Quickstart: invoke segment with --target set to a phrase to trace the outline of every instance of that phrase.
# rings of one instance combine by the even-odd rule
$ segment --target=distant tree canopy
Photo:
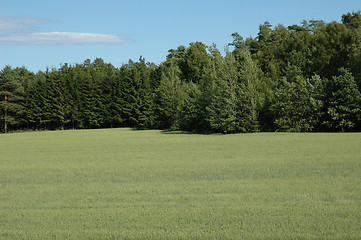
[[[169,129],[202,132],[229,133],[265,131],[361,131],[361,12],[343,14],[341,23],[335,22],[326,23],[318,20],[303,21],[301,25],[284,26],[280,25],[274,27],[268,22],[260,25],[257,37],[244,39],[237,33],[232,33],[233,41],[222,55],[216,46],[207,46],[199,41],[170,50],[164,62],[158,65],[147,62],[142,57],[136,62],[131,61],[118,68],[98,58],[93,61],[86,60],[81,64],[70,65],[66,64],[57,69],[48,69],[34,73],[29,71],[24,67],[14,69],[7,65],[0,71],[0,117],[1,131],[55,129],[71,129],[125,127]]]

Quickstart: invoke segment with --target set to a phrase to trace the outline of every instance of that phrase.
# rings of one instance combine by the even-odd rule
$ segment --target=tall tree
[[[21,115],[23,111],[23,106],[21,103],[24,99],[24,90],[22,87],[18,69],[13,69],[9,66],[6,66],[0,73],[0,92],[1,102],[0,106],[1,116],[0,118],[2,121],[4,128],[3,128],[5,133],[8,132],[10,126],[15,125],[19,123],[19,115]]]
[[[350,13],[342,15],[342,22],[346,27],[348,31],[347,32],[345,43],[345,47],[347,54],[347,62],[345,67],[349,68],[353,75],[360,91],[361,91],[361,67],[360,69],[361,63],[361,11]]]
[[[68,89],[66,88],[64,76],[63,76],[62,72],[54,69],[53,70],[51,74],[51,91],[48,93],[51,94],[52,118],[53,128],[59,128],[63,130],[64,130],[65,126],[65,124],[69,122],[71,120],[68,118],[69,104],[69,100],[70,102],[69,96]]]
[[[124,65],[120,68],[121,94],[123,104],[122,109],[122,119],[124,119],[124,126],[131,127],[138,127],[139,125],[140,114],[141,99],[139,90],[141,86],[140,77],[139,79],[138,71],[134,72],[134,62],[130,60],[128,64]]]
[[[341,68],[339,71],[339,75],[333,77],[326,82],[325,93],[325,109],[325,118],[323,124],[328,131],[350,131],[354,130],[356,125],[361,121],[361,95],[359,91],[352,75],[347,69]]]
[[[245,113],[248,117],[248,121],[251,128],[246,131],[260,131],[259,118],[259,113],[264,104],[265,92],[265,83],[262,78],[262,74],[260,69],[253,60],[250,53],[244,45],[243,47],[238,48],[237,47],[233,53],[235,57],[237,64],[239,75],[238,85],[244,87],[242,94],[245,101],[243,106],[247,105],[250,112]]]
[[[156,91],[155,104],[155,113],[157,121],[157,127],[165,129],[175,129],[179,128],[180,123],[178,120],[181,107],[184,100],[185,94],[183,86],[179,77],[180,71],[177,65],[175,65],[174,61],[170,61],[169,65],[165,67],[161,77],[160,87]]]
[[[290,77],[282,77],[275,92],[275,101],[272,107],[275,119],[274,120],[276,131],[292,131],[299,132],[312,131],[317,127],[320,115],[320,110],[322,106],[322,102],[320,94],[321,86],[321,79],[317,75],[310,79],[306,79],[301,75],[294,75]]]
[[[202,113],[200,105],[200,99],[202,95],[201,89],[200,89],[199,85],[192,82],[182,84],[184,91],[184,98],[183,103],[180,108],[178,116],[178,120],[181,130],[190,131],[200,131],[202,124]]]
[[[239,120],[237,112],[239,106],[237,97],[239,97],[239,86],[237,85],[238,77],[237,65],[233,55],[228,52],[225,58],[223,58],[218,50],[214,46],[211,50],[212,56],[212,60],[210,66],[205,69],[204,80],[206,82],[210,82],[204,92],[208,97],[209,103],[206,107],[207,118],[206,118],[212,132],[231,133],[238,132],[240,128],[243,128]]]
[[[198,83],[201,79],[204,69],[208,65],[209,61],[209,55],[207,51],[207,47],[204,43],[200,42],[193,42],[195,43],[190,43],[188,49],[183,46],[178,47],[177,50],[173,50],[173,49],[169,51],[169,55],[167,56],[168,60],[172,59],[175,60],[181,72],[180,79],[184,82],[189,82]]]
[[[92,73],[92,67],[90,63],[84,62],[84,69],[82,73],[83,75],[82,79],[83,79],[80,89],[81,97],[81,117],[82,123],[81,127],[86,128],[97,128],[102,126],[103,120],[101,113],[101,93],[99,89],[99,85],[97,83],[94,79]]]

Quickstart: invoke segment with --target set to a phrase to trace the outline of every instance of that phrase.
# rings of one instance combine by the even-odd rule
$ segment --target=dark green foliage
[[[326,23],[321,20],[304,21],[299,25],[284,26],[280,24],[274,27],[268,22],[260,25],[257,37],[244,39],[237,33],[233,33],[232,52],[227,49],[223,57],[216,46],[207,46],[201,42],[190,43],[188,47],[182,46],[170,50],[165,62],[158,65],[146,62],[141,56],[137,62],[131,61],[117,68],[97,57],[93,62],[89,59],[80,64],[70,65],[66,64],[57,69],[48,69],[35,74],[23,68],[4,67],[0,74],[0,115],[1,131],[24,129],[64,129],[118,127],[155,128],[205,132],[229,133],[267,131],[361,131],[361,12],[343,14],[341,23],[335,22]]]
[[[179,118],[179,123],[180,129],[187,131],[197,131],[201,130],[202,122],[200,107],[201,91],[199,85],[192,82],[187,83],[183,83],[184,94],[184,98],[183,103],[180,107]]]
[[[206,70],[204,75],[205,81],[209,82],[204,92],[208,99],[208,103],[206,107],[206,119],[212,132],[229,133],[238,132],[240,127],[241,127],[237,117],[237,110],[240,95],[239,90],[240,87],[237,83],[238,79],[238,75],[236,63],[234,58],[229,52],[225,58],[223,58],[217,49],[212,49],[212,61],[210,66]]]
[[[100,127],[102,123],[101,108],[101,98],[102,96],[98,88],[99,87],[95,82],[95,81],[89,73],[84,76],[84,80],[81,85],[80,92],[82,97],[81,100],[82,105],[81,106],[82,112],[81,119],[82,127],[87,128],[93,128]]]
[[[41,117],[43,110],[43,98],[41,90],[42,88],[42,82],[38,80],[31,83],[29,88],[28,91],[28,96],[26,106],[26,113],[29,127],[33,129],[41,129],[42,121],[42,117]]]
[[[184,100],[185,92],[182,84],[179,78],[180,72],[179,68],[172,62],[166,67],[161,77],[161,81],[159,86],[156,92],[155,102],[156,106],[154,114],[157,116],[157,126],[163,129],[177,129],[179,126],[179,117],[180,109]]]
[[[285,77],[280,80],[276,90],[275,91],[275,101],[272,107],[274,114],[274,119],[275,129],[279,131],[290,131],[301,132],[312,131],[318,126],[319,114],[322,102],[317,95],[319,93],[316,85],[320,85],[320,79],[318,76],[314,76],[311,80],[306,79],[302,76],[295,76],[295,79],[288,79]]]
[[[122,115],[121,115],[124,120],[124,126],[135,127],[147,128],[152,126],[153,122],[152,111],[153,113],[153,104],[152,102],[154,89],[152,84],[150,80],[150,69],[146,63],[144,59],[140,58],[140,61],[135,63],[131,61],[120,69],[120,82],[121,96],[123,105],[122,110]]]
[[[181,71],[181,77],[180,77],[182,81],[198,83],[201,79],[204,72],[204,68],[208,65],[209,61],[209,55],[207,51],[207,46],[199,41],[194,43],[190,43],[188,49],[183,46],[178,47],[177,50],[173,50],[173,49],[169,51],[169,55],[167,56],[168,60],[172,59],[175,60]]]
[[[0,73],[0,100],[1,98],[0,107],[0,120],[2,128],[4,132],[8,131],[10,127],[18,126],[21,122],[23,114],[24,107],[24,82],[21,75],[21,71],[24,71],[24,69],[13,69],[9,66],[6,66]]]
[[[324,111],[325,117],[323,124],[328,131],[349,131],[354,129],[357,124],[361,121],[361,95],[357,87],[353,75],[347,70],[342,67],[339,71],[339,75],[334,77],[326,82],[325,93],[325,113]]]
[[[264,79],[261,73],[260,69],[252,59],[250,52],[244,47],[242,47],[235,50],[234,53],[237,64],[239,74],[239,78],[238,83],[241,88],[239,93],[242,97],[242,101],[239,103],[239,107],[242,109],[244,126],[248,126],[242,130],[246,132],[253,131],[260,131],[260,124],[259,113],[265,103],[264,102],[266,91],[264,83]]]

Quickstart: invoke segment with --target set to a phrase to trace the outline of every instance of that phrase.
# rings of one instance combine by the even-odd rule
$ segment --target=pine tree
[[[55,129],[59,128],[63,130],[65,124],[68,120],[66,118],[66,108],[67,110],[66,103],[67,103],[66,99],[66,95],[67,89],[65,88],[64,81],[63,77],[62,77],[60,72],[54,69],[53,70],[50,77],[51,85],[51,95],[52,115],[52,124]]]
[[[122,126],[133,127],[137,127],[139,122],[139,117],[140,113],[139,108],[140,101],[139,92],[139,80],[137,77],[135,80],[133,73],[132,74],[133,63],[131,60],[127,65],[123,65],[120,69],[120,79],[121,83],[120,87],[121,91],[121,102],[123,103],[122,108],[122,114],[121,116],[124,121]]]
[[[108,64],[105,66],[106,76],[101,82],[100,86],[102,94],[102,113],[104,121],[104,127],[120,127],[123,120],[121,116],[122,103],[121,98],[120,86],[120,82],[116,74],[115,68]]]
[[[232,133],[237,132],[244,126],[240,126],[240,119],[237,118],[237,104],[239,103],[237,98],[238,88],[237,82],[238,78],[237,66],[234,57],[228,52],[224,60],[218,50],[214,46],[211,51],[213,57],[210,65],[211,66],[205,69],[204,80],[209,83],[207,88],[204,93],[209,96],[209,103],[206,107],[206,112],[207,116],[206,119],[212,132],[227,133]]]
[[[153,110],[153,91],[151,87],[150,76],[150,70],[147,65],[144,58],[140,57],[139,61],[135,65],[134,72],[135,70],[138,74],[139,80],[139,88],[138,90],[140,99],[139,112],[140,110],[139,125],[137,126],[144,128],[148,128],[153,125],[154,120],[152,116]]]
[[[101,109],[100,107],[101,103],[101,95],[97,85],[94,81],[92,75],[87,68],[83,76],[84,76],[80,90],[81,96],[81,102],[82,104],[80,109],[81,113],[81,118],[83,125],[82,127],[87,128],[96,128],[101,127],[102,123],[102,119],[100,115]]]
[[[275,92],[276,101],[272,108],[275,114],[275,124],[276,130],[283,131],[292,131],[299,132],[312,131],[316,127],[318,122],[319,110],[322,105],[321,101],[313,96],[310,92],[311,88],[309,80],[305,79],[300,76],[294,81],[289,81],[285,78],[282,78],[276,91]]]
[[[179,126],[181,130],[190,131],[200,131],[200,127],[201,119],[200,115],[201,109],[199,104],[201,95],[201,91],[199,85],[192,82],[183,83],[184,94],[184,98],[183,103],[180,108],[178,116],[178,120]]]
[[[327,129],[329,131],[350,131],[354,130],[357,125],[361,120],[361,95],[358,89],[353,76],[348,70],[344,68],[339,68],[339,75],[334,77],[326,82],[325,91],[325,109],[325,114],[323,124]]]
[[[21,97],[19,103],[22,107],[22,110],[17,117],[18,121],[18,125],[20,129],[29,129],[29,126],[27,117],[26,112],[26,108],[29,96],[29,89],[31,84],[34,80],[35,79],[35,75],[24,67],[20,67],[22,68],[16,68],[17,73],[19,74],[21,87]]]
[[[62,107],[64,119],[60,124],[61,129],[70,128],[75,128],[76,115],[79,115],[75,101],[78,95],[76,90],[77,82],[74,78],[74,67],[64,64],[59,70],[59,78],[56,83],[57,87],[57,91],[61,91],[61,97],[60,102],[62,102]]]
[[[69,93],[68,103],[69,105],[69,116],[71,124],[72,129],[79,128],[84,128],[84,124],[82,118],[82,104],[83,106],[81,93],[82,85],[82,79],[84,68],[85,67],[81,64],[77,64],[74,66],[65,68],[63,73],[67,76],[66,79],[66,88],[68,89]]]
[[[32,129],[40,129],[41,127],[41,115],[42,111],[40,103],[40,98],[41,100],[40,93],[41,85],[39,80],[36,78],[30,85],[29,87],[27,100],[26,105],[26,114],[29,125]]]
[[[261,71],[251,58],[250,52],[246,48],[244,44],[237,49],[233,53],[235,57],[237,64],[239,75],[238,85],[241,87],[240,94],[242,94],[244,111],[244,115],[249,117],[243,118],[246,120],[245,125],[249,126],[246,131],[259,131],[260,127],[259,122],[259,113],[264,103],[264,94],[265,94],[262,90],[263,84],[261,80]]]
[[[179,68],[171,61],[169,66],[165,68],[164,72],[162,73],[160,85],[156,91],[155,108],[154,112],[156,116],[157,126],[163,129],[175,129],[179,128],[179,121],[178,123],[180,109],[182,105],[184,98],[184,90],[181,82],[179,78],[180,72]]]
[[[53,97],[54,95],[52,82],[50,78],[50,72],[47,68],[45,72],[39,71],[37,74],[37,80],[36,80],[38,84],[34,85],[36,96],[36,106],[37,104],[35,116],[40,127],[44,129],[51,129],[51,123],[53,119]]]
[[[21,103],[24,99],[24,90],[21,85],[20,77],[17,71],[8,66],[7,66],[0,72],[0,94],[1,102],[0,107],[1,115],[0,119],[4,127],[4,132],[7,133],[11,125],[15,125],[19,124],[19,118],[23,111],[23,106]]]

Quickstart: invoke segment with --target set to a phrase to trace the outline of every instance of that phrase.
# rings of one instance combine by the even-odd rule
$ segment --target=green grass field
[[[105,129],[101,130],[87,130],[21,133],[0,135],[0,239],[361,239],[361,133],[323,134],[267,133],[227,135],[201,135],[154,131],[140,131],[129,129]]]

